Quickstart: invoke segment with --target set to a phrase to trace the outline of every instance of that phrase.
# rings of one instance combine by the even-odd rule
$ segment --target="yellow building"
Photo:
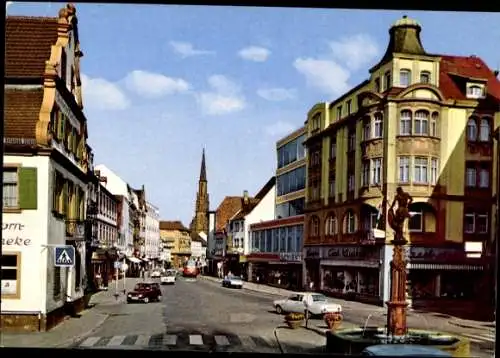
[[[392,202],[398,186],[414,197],[410,209],[412,216],[405,226],[405,236],[409,241],[409,293],[413,306],[439,310],[459,308],[460,313],[489,305],[494,301],[487,294],[493,281],[488,268],[491,263],[491,240],[494,230],[493,199],[495,195],[497,178],[493,132],[500,124],[500,81],[480,58],[430,54],[425,51],[420,40],[421,27],[416,21],[403,17],[390,28],[390,41],[385,55],[369,72],[369,78],[331,103],[318,103],[309,111],[307,119],[307,164],[306,229],[304,250],[307,279],[313,281],[316,288],[332,293],[381,304],[389,298],[388,270],[392,254],[393,231],[381,219]],[[465,242],[471,242],[475,250],[483,252],[478,259],[466,257]],[[476,304],[479,296],[482,305]]]
[[[173,268],[178,268],[183,267],[183,264],[191,257],[191,242],[190,231],[179,221],[160,221],[160,240],[170,248],[171,258],[171,263]]]

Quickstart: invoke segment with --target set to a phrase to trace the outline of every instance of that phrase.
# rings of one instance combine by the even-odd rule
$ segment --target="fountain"
[[[409,217],[408,205],[414,200],[398,186],[396,195],[391,206],[388,211],[387,222],[394,231],[394,239],[392,243],[394,247],[392,261],[390,266],[391,278],[390,299],[387,303],[387,323],[385,327],[371,327],[367,325],[368,321],[374,314],[369,315],[363,327],[327,332],[326,336],[327,340],[326,349],[330,353],[351,354],[358,355],[368,346],[380,344],[414,344],[430,346],[446,351],[457,357],[465,357],[470,356],[470,346],[468,340],[443,332],[427,330],[408,329],[407,325],[406,274],[405,246],[407,242],[403,234],[404,223]],[[394,207],[397,202],[398,206],[394,213]]]

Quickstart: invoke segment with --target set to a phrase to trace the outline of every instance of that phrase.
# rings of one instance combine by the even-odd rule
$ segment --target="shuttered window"
[[[19,170],[19,205],[20,209],[27,210],[37,210],[37,168],[25,167],[20,167]]]

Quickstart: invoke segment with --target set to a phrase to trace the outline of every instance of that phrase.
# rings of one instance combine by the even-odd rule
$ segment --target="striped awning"
[[[484,269],[482,265],[459,264],[444,264],[422,263],[409,263],[408,266],[409,269],[430,270],[450,270],[473,271],[480,271]]]

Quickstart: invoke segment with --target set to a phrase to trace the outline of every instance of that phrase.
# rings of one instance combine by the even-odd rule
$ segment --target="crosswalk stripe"
[[[189,344],[192,345],[203,345],[203,340],[201,335],[189,335]]]
[[[90,337],[84,340],[81,344],[80,342],[80,346],[86,347],[90,347],[97,343],[101,338],[102,337]]]
[[[176,345],[177,339],[177,335],[171,335],[167,334],[166,336],[165,334],[163,341],[165,345],[172,346]]]
[[[151,336],[147,335],[139,335],[136,340],[134,344],[136,346],[147,346],[149,343],[149,339],[150,341]]]
[[[251,348],[256,348],[257,346],[254,340],[249,336],[239,336],[240,342],[241,340],[242,345]]]
[[[222,346],[226,346],[230,345],[229,341],[227,337],[223,335],[215,335],[214,338],[217,345]]]
[[[126,337],[127,336],[113,336],[107,344],[106,346],[118,346],[122,344]]]

